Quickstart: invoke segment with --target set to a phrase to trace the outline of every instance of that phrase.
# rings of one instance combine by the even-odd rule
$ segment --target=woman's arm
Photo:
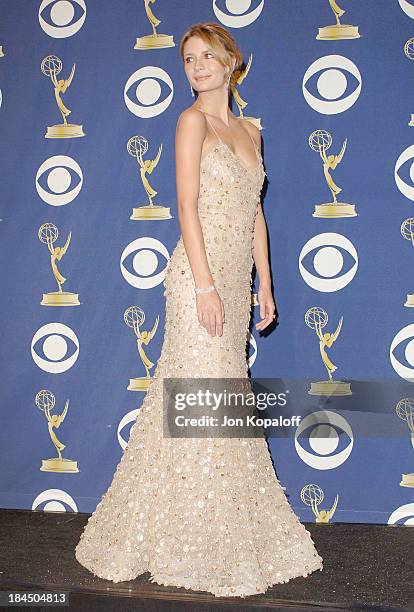
[[[260,200],[257,204],[257,212],[254,225],[254,231],[252,249],[252,253],[256,269],[259,279],[258,300],[260,308],[260,316],[262,320],[256,324],[256,329],[260,331],[269,325],[273,320],[273,316],[276,310],[272,292],[268,248],[268,236],[267,227]],[[246,126],[255,140],[259,148],[261,144],[261,137],[260,132],[257,127],[247,122]]]
[[[267,238],[268,238],[266,222],[264,216],[261,204],[259,201],[257,206],[258,210],[255,220],[254,229],[253,247],[252,252],[255,265],[259,278],[260,287],[271,287],[271,282],[268,252]]]
[[[256,329],[260,331],[267,327],[273,321],[275,310],[275,303],[272,295],[270,271],[267,241],[267,228],[260,200],[258,203],[258,210],[255,221],[252,253],[259,279],[258,300],[260,308],[260,316],[262,320],[256,324]]]
[[[201,112],[194,109],[186,109],[180,116],[177,123],[175,148],[176,160],[176,179],[178,214],[183,241],[194,279],[195,287],[209,287],[215,283],[209,267],[201,224],[198,214],[198,201],[200,182],[200,167],[202,146],[206,133],[205,117]],[[205,327],[211,336],[223,335],[224,305],[218,293],[216,289],[212,292],[196,294],[196,307],[199,323]]]
[[[206,134],[205,118],[198,110],[187,109],[180,116],[177,123],[175,148],[176,160],[176,180],[178,215],[183,241],[193,275],[196,287],[206,287],[212,285],[214,281],[208,263],[202,230],[198,214],[197,207],[199,192],[199,177],[202,145]]]

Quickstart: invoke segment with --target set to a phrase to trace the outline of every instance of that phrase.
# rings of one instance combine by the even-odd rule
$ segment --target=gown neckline
[[[225,147],[230,153],[239,163],[242,168],[247,172],[253,171],[258,169],[261,164],[261,160],[258,155],[258,145],[255,143],[253,143],[256,151],[256,155],[258,159],[257,163],[253,166],[246,166],[240,157],[240,156],[235,153],[226,142],[221,140],[215,144],[203,157],[201,161],[202,164],[206,158],[218,147],[221,145]]]

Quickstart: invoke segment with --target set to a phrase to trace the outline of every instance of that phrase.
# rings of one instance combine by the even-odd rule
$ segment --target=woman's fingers
[[[223,336],[223,319],[222,312],[216,312],[218,313],[201,311],[199,318],[200,324],[205,327],[208,332],[211,336]]]
[[[261,312],[264,316],[260,322],[256,324],[256,329],[261,330],[265,328],[273,321],[274,317],[275,310],[275,306],[273,302],[267,301],[261,307]]]

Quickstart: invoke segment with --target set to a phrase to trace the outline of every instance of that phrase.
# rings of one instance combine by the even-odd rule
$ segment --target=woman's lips
[[[200,77],[196,77],[195,80],[197,81],[202,80],[206,80],[204,79],[209,78],[210,75],[205,75],[207,76]]]

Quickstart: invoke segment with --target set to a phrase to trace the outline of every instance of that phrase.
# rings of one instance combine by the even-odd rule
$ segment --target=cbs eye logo
[[[414,145],[411,145],[400,154],[395,165],[394,176],[396,184],[399,190],[404,196],[413,201],[414,201]],[[411,163],[405,163],[411,160]],[[404,166],[408,166],[405,169]],[[411,181],[409,183],[405,181]]]
[[[54,38],[67,38],[77,33],[83,25],[86,18],[86,6],[84,0],[42,0],[39,10],[38,16],[40,25],[45,33]]]
[[[126,414],[120,421],[117,429],[117,433],[118,441],[122,449],[125,450],[126,448],[134,427],[140,409],[135,409]],[[128,426],[130,424],[128,439],[124,439],[124,438],[121,434],[122,430]]]
[[[350,108],[356,101],[361,93],[362,81],[361,75],[355,64],[347,58],[340,55],[329,55],[320,58],[313,62],[307,70],[303,78],[302,89],[305,99],[310,106],[317,112],[328,115],[341,113]],[[346,93],[346,97],[341,97]],[[320,96],[316,98],[316,93]]]
[[[409,2],[406,0],[399,0],[399,3],[401,8],[410,18],[414,19],[414,5]]]
[[[150,118],[159,115],[167,109],[173,98],[173,83],[170,76],[161,68],[154,66],[144,66],[133,73],[129,78],[124,87],[124,100],[127,107],[133,114],[141,118]],[[158,102],[162,93],[162,89],[160,85],[160,81],[169,87],[170,93],[162,100]],[[131,95],[135,95],[133,100],[128,96],[128,92],[131,88]],[[138,103],[134,101],[136,99]]]
[[[388,525],[394,525],[396,524],[412,526],[414,525],[414,503],[409,503],[401,506],[395,509],[391,514],[388,520]]]
[[[250,342],[249,348],[250,350],[250,346],[253,350],[253,351],[249,357],[248,360],[248,367],[251,368],[255,362],[257,357],[258,350],[256,341],[253,335],[249,332],[249,344]]]
[[[390,348],[390,361],[393,368],[398,375],[409,382],[414,382],[414,324],[409,324],[398,332],[392,340]],[[399,358],[403,359],[404,357],[408,365],[401,363]],[[400,344],[402,346],[396,351]]]
[[[217,6],[222,3],[217,0],[213,0],[213,10],[216,17],[223,25],[232,28],[239,28],[248,26],[256,20],[260,15],[264,6],[264,0],[261,0],[254,9],[247,13],[245,11],[251,6],[251,1],[240,2],[240,0],[236,2],[230,2],[226,1],[226,7],[231,13],[230,15]]]
[[[310,239],[303,247],[299,256],[299,268],[301,276],[308,285],[314,289],[323,292],[333,292],[341,289],[351,282],[355,275],[358,267],[358,257],[357,252],[354,246],[347,238],[340,234],[336,233],[322,233]],[[314,268],[317,275],[307,270],[303,261],[311,259]],[[348,258],[353,263],[348,271],[343,273],[343,269]],[[311,256],[312,250],[317,251]]]
[[[295,433],[295,447],[299,456],[306,464],[315,469],[322,470],[335,469],[344,463],[348,458],[352,451],[354,438],[352,430],[348,422],[340,415],[331,411],[325,411],[321,410],[307,415],[300,423]],[[308,428],[312,430],[301,438],[307,441],[312,451],[305,450],[298,439],[300,435]],[[346,434],[349,438],[349,442],[343,439]]]
[[[78,512],[78,509],[74,500],[68,493],[60,489],[48,489],[37,495],[32,505],[32,510],[63,512],[69,511],[74,512]]]
[[[43,325],[35,334],[31,342],[31,353],[34,361],[38,367],[47,372],[55,374],[64,372],[71,368],[77,360],[79,353],[79,342],[75,333],[67,326],[61,323],[56,322]],[[72,344],[75,349],[71,356],[68,356],[70,346]],[[36,349],[42,350],[44,356],[39,355]],[[40,346],[36,347],[37,342]]]
[[[134,287],[140,289],[150,289],[162,283],[165,278],[166,269],[170,258],[168,251],[164,245],[156,239],[151,237],[141,237],[130,243],[124,250],[121,255],[120,267],[122,275],[127,282]],[[159,266],[159,255],[162,255],[167,261],[167,265],[155,274],[154,273]],[[124,263],[129,258],[128,264],[133,268],[133,273],[128,270]],[[131,257],[132,253],[136,253]]]
[[[70,157],[61,155],[56,155],[45,160],[39,168],[36,175],[35,182],[37,192],[41,199],[46,203],[53,206],[62,206],[67,204],[75,199],[79,193],[83,185],[83,176],[82,171],[78,163]],[[42,178],[42,175],[47,173],[47,176]]]

